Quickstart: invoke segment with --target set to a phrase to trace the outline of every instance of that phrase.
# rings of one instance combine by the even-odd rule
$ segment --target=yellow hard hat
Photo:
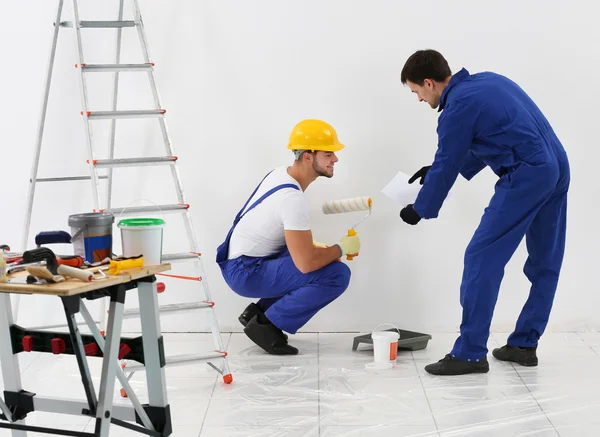
[[[289,140],[288,149],[293,150],[308,150],[315,151],[336,152],[342,150],[345,146],[339,142],[335,129],[329,124],[321,120],[309,119],[300,122],[294,126]]]

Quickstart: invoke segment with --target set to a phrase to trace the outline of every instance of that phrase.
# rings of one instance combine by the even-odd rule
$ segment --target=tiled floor
[[[169,401],[171,405],[174,436],[188,437],[297,436],[384,436],[555,437],[600,437],[600,333],[546,333],[539,351],[540,367],[527,368],[499,362],[490,357],[491,371],[487,374],[450,377],[435,377],[423,372],[424,365],[442,358],[453,344],[456,334],[435,334],[425,350],[400,353],[396,368],[382,371],[367,370],[364,365],[372,360],[372,353],[365,344],[356,353],[351,350],[353,334],[299,334],[290,338],[290,343],[300,348],[300,354],[293,357],[275,357],[266,355],[242,334],[225,334],[234,383],[227,386],[205,362],[166,369]],[[20,359],[24,388],[42,395],[84,399],[76,363],[73,356],[21,354]],[[212,350],[212,340],[208,334],[165,334],[166,355]],[[90,419],[37,412],[27,418],[29,424],[92,432]],[[130,381],[141,401],[145,401],[145,373],[136,373]],[[118,437],[143,435],[114,426],[110,435]],[[99,383],[100,360],[89,359],[97,388]],[[492,334],[489,349],[504,344],[505,334]],[[0,429],[0,436],[10,436],[10,431]],[[128,402],[115,394],[116,403]]]

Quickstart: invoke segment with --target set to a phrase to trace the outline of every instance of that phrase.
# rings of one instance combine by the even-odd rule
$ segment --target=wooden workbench
[[[0,397],[0,428],[11,428],[13,437],[26,437],[27,431],[85,437],[108,437],[112,423],[144,434],[168,436],[172,433],[170,408],[167,399],[164,369],[165,363],[163,339],[160,327],[156,274],[170,269],[170,263],[125,270],[116,275],[109,275],[103,278],[97,274],[91,283],[68,277],[64,282],[49,284],[35,284],[0,282],[0,358],[4,388],[4,398]],[[72,354],[76,356],[86,396],[86,401],[44,397],[23,389],[17,354],[29,351]],[[13,323],[12,308],[10,298],[11,293],[56,296],[62,300],[66,316],[69,333],[24,328]],[[93,433],[26,425],[25,418],[36,411],[43,411],[89,417],[96,421]],[[138,288],[138,294],[142,335],[133,339],[121,338],[121,331],[126,291]],[[146,372],[148,403],[141,405],[119,365],[119,359],[122,352],[126,358],[140,362]],[[105,336],[101,333],[86,307],[83,300],[111,297]],[[99,387],[96,392],[87,361],[89,355],[103,359]],[[120,406],[113,408],[113,393],[117,377],[133,406]],[[80,334],[75,318],[78,313],[82,315],[91,331],[91,335]],[[26,279],[28,272],[22,271],[8,277]]]
[[[84,282],[78,279],[67,277],[64,282],[49,284],[21,284],[6,282],[0,282],[0,292],[6,293],[29,294],[35,294],[61,296],[71,296],[112,286],[128,282],[169,270],[171,267],[169,263],[159,265],[134,268],[122,271],[116,275],[109,275],[105,278],[100,278],[98,274],[94,276],[99,278],[89,282]],[[9,280],[15,278],[24,279],[29,275],[26,271],[21,271],[7,277]]]

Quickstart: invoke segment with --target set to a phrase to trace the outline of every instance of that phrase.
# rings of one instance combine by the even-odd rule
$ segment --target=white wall
[[[399,219],[397,206],[379,192],[398,170],[410,173],[431,162],[436,146],[437,114],[400,84],[400,72],[406,58],[417,49],[434,48],[446,55],[454,72],[464,66],[472,72],[490,70],[505,74],[521,84],[546,113],[570,155],[572,172],[567,253],[551,323],[552,329],[595,329],[599,327],[597,283],[598,202],[596,118],[599,95],[594,74],[600,66],[597,44],[600,36],[594,13],[584,13],[583,2],[508,1],[500,3],[468,1],[457,2],[373,1],[185,1],[167,2],[143,0],[141,6],[169,126],[195,224],[222,330],[240,330],[237,316],[248,302],[232,293],[226,286],[214,261],[215,250],[226,234],[234,216],[261,177],[274,166],[292,162],[285,145],[292,125],[304,118],[321,118],[333,124],[347,147],[340,155],[334,179],[317,181],[308,189],[315,239],[335,243],[361,215],[325,216],[319,211],[322,201],[369,194],[374,200],[373,215],[359,227],[363,253],[351,265],[353,280],[346,294],[315,317],[304,329],[308,331],[363,331],[383,322],[393,322],[404,328],[424,331],[455,330],[460,322],[459,290],[463,252],[493,191],[494,175],[487,169],[469,184],[460,177],[439,219],[410,227]],[[0,73],[4,198],[0,241],[18,247],[21,241],[28,181],[54,16],[55,1],[9,2],[0,35],[3,68]],[[62,29],[40,170],[40,176],[86,174],[86,154],[77,77],[74,39],[70,29]],[[33,220],[33,231],[67,227],[67,215],[92,209],[91,190],[85,182],[39,186]],[[117,207],[143,197],[164,204],[175,199],[167,167],[118,172]],[[528,283],[521,271],[527,254],[522,245],[507,268],[494,320],[494,329],[511,329],[528,292]],[[118,156],[161,155],[161,140],[156,120],[118,122]],[[24,298],[19,323],[62,322],[61,307],[52,299]],[[122,108],[151,108],[146,76],[130,73],[122,75]],[[111,62],[112,32],[86,29],[84,36],[86,62]],[[162,318],[164,330],[194,331],[204,326],[196,313]],[[110,79],[95,75],[89,107],[108,110]],[[194,299],[191,284],[169,281],[169,291],[159,297],[164,303]],[[114,19],[116,11],[84,1],[81,19]],[[135,32],[125,29],[123,62],[140,62]],[[92,127],[98,150],[106,149],[108,122],[98,121]],[[166,234],[172,251],[182,233],[176,216],[166,216],[173,225]],[[66,2],[64,19],[71,19],[71,1]],[[192,274],[193,270],[176,268],[175,273]],[[68,187],[77,195],[65,194]]]

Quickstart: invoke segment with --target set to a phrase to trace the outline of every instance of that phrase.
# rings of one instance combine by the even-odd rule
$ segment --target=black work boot
[[[246,327],[251,319],[256,315],[261,315],[258,317],[265,317],[264,313],[260,307],[254,303],[251,303],[238,318],[238,319],[243,326]],[[287,335],[281,331],[286,340],[289,339]]]
[[[245,327],[254,316],[260,313],[263,314],[262,310],[255,303],[251,303],[238,318],[241,324]]]
[[[298,349],[289,345],[282,331],[265,318],[260,321],[258,315],[255,315],[248,323],[244,330],[247,336],[257,345],[270,354],[275,355],[294,355],[298,354]]]
[[[448,354],[441,360],[436,363],[430,364],[425,367],[425,369],[428,373],[436,375],[460,375],[474,373],[487,373],[489,370],[489,364],[486,357],[485,357],[478,362],[459,360]]]
[[[508,361],[517,363],[523,366],[538,366],[538,359],[536,353],[537,347],[527,347],[523,348],[515,346],[506,345],[502,347],[494,349],[492,353],[495,358],[502,361]]]

